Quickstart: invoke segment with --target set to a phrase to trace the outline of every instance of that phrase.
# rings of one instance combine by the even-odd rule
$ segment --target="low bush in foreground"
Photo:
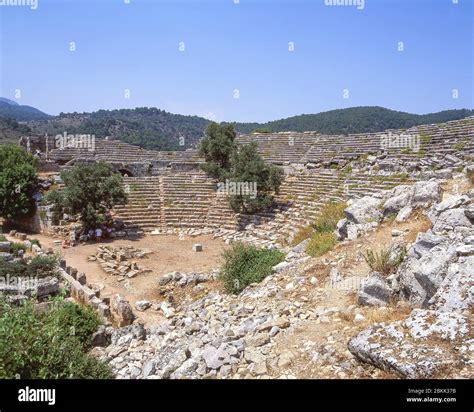
[[[44,314],[35,313],[33,302],[28,302],[21,306],[12,306],[1,300],[0,305],[0,379],[13,379],[17,377],[24,379],[92,379],[111,378],[112,374],[108,366],[86,352],[90,343],[90,337],[99,323],[96,314],[91,310],[69,302],[55,301]]]
[[[331,232],[323,232],[321,233],[315,233],[311,238],[309,242],[306,247],[306,253],[313,257],[318,257],[324,254],[330,250],[337,242],[335,235]]]
[[[7,275],[18,277],[29,277],[42,278],[50,276],[58,276],[57,266],[58,262],[56,256],[36,256],[29,261],[23,260],[19,262],[10,262],[0,258],[0,277],[6,278]]]
[[[220,277],[224,284],[225,290],[229,293],[239,294],[247,286],[252,283],[261,281],[272,272],[272,267],[279,263],[283,260],[284,255],[281,251],[274,249],[259,249],[251,245],[247,245],[242,243],[235,243],[231,249],[224,251],[223,257],[225,262],[221,270]]]
[[[20,250],[23,250],[24,253],[27,249],[26,245],[24,243],[18,242],[12,242],[10,246],[10,251],[14,256],[18,256]]]
[[[378,252],[368,249],[364,256],[366,262],[372,271],[378,272],[383,275],[387,276],[395,272],[398,268],[402,262],[406,254],[406,250],[402,249],[398,252],[394,252],[389,248],[383,249]]]

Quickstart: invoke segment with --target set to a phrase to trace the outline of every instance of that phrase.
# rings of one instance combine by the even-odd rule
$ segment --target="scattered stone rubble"
[[[89,256],[88,260],[93,261],[97,261],[105,272],[121,278],[118,279],[132,278],[142,273],[151,272],[151,270],[140,266],[134,259],[142,259],[153,251],[137,249],[132,246],[121,247],[115,248],[107,246],[99,246],[96,254]]]

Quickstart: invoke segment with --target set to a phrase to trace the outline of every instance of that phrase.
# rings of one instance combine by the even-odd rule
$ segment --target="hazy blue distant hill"
[[[15,102],[11,100],[6,98],[0,97],[0,102],[2,102],[7,103],[11,105],[18,106],[18,103]]]
[[[52,117],[48,115],[33,107],[25,105],[21,105],[11,100],[4,98],[0,98],[0,118],[9,118],[21,122],[35,120],[47,119]]]
[[[112,137],[149,149],[162,150],[181,150],[196,146],[210,121],[202,117],[173,114],[160,109],[143,107],[144,108],[112,110],[101,110],[91,113],[62,113],[58,116],[44,120],[29,121],[28,124],[34,133],[55,135],[66,132],[70,134],[94,134],[97,138]],[[380,107],[354,107],[313,114],[306,114],[264,123],[233,123],[238,133],[248,133],[258,129],[266,129],[274,132],[287,131],[317,131],[323,134],[341,134],[383,131],[389,129],[408,128],[420,124],[444,122],[474,115],[474,110],[449,110],[431,114],[419,115],[396,111]],[[184,137],[184,146],[179,145],[180,137]]]

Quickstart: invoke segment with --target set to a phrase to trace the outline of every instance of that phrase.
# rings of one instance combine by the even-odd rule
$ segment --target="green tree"
[[[273,165],[267,165],[257,151],[258,147],[257,142],[253,142],[247,145],[243,145],[234,151],[231,161],[230,181],[237,185],[244,183],[248,183],[248,187],[252,189],[249,194],[241,192],[230,196],[230,205],[235,212],[244,211],[248,213],[253,213],[270,206],[273,201],[273,193],[278,193],[279,188],[283,180],[283,173],[282,169]]]
[[[271,128],[265,127],[261,127],[253,130],[252,133],[268,134],[272,133],[272,132]]]
[[[27,215],[33,211],[35,206],[35,202],[33,196],[37,188],[36,173],[37,159],[19,147],[14,145],[2,145],[0,149],[0,215],[7,220],[12,220],[19,217]]]
[[[100,324],[96,313],[90,308],[77,305],[73,303],[56,300],[43,312],[35,311],[34,301],[28,301],[24,304],[19,306],[10,305],[4,300],[0,298],[0,379],[13,379],[18,376],[23,379],[108,379],[113,377],[109,367],[87,352],[91,345],[91,336]]]
[[[217,179],[223,180],[227,177],[230,166],[231,157],[236,147],[235,139],[236,135],[233,125],[229,124],[219,125],[213,122],[208,125],[205,136],[201,140],[199,144],[199,155],[205,158],[206,163],[201,167],[205,172]]]
[[[74,215],[78,213],[85,230],[96,227],[101,224],[105,223],[107,213],[117,204],[123,204],[128,200],[122,184],[122,175],[113,172],[112,167],[104,162],[99,162],[94,164],[89,164],[79,165],[70,170],[61,173],[61,177],[66,187],[63,192],[54,196],[55,200],[55,206],[61,205],[64,211]]]

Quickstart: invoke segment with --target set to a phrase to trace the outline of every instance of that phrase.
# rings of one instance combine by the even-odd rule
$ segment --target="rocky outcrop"
[[[469,216],[472,205],[470,197],[466,195],[448,197],[443,201],[433,205],[428,214],[433,224],[432,229],[425,233],[420,233],[408,252],[405,260],[399,268],[395,276],[399,297],[406,298],[411,305],[422,308],[414,309],[408,318],[402,321],[376,324],[364,330],[348,342],[348,349],[358,359],[385,370],[395,372],[406,378],[420,378],[433,377],[453,371],[469,376],[469,371],[474,363],[473,319],[472,314],[474,303],[474,228],[472,220]],[[430,201],[430,194],[419,195],[418,202]]]
[[[472,317],[463,314],[417,309],[405,320],[387,324],[377,324],[368,328],[349,341],[348,348],[357,358],[385,370],[395,372],[406,378],[425,378],[444,372],[448,369],[463,368],[472,363],[474,352],[474,341],[472,337]]]
[[[114,318],[117,323],[119,327],[130,325],[135,319],[135,315],[134,314],[131,306],[127,300],[121,295],[117,294],[111,300],[111,308]]]
[[[440,202],[442,195],[442,190],[439,182],[435,180],[418,182],[412,185],[400,185],[388,191],[381,193],[380,197],[366,196],[356,200],[349,202],[349,206],[344,211],[346,217],[338,222],[335,234],[338,240],[342,240],[346,239],[352,240],[358,237],[360,234],[376,227],[383,218],[390,216],[396,216],[396,220],[399,222],[407,220],[414,209],[419,208],[426,208],[436,202]]]
[[[380,306],[387,305],[390,301],[392,297],[393,292],[385,279],[378,272],[372,272],[367,278],[362,281],[359,289],[357,293],[358,304],[362,305],[371,306]]]

